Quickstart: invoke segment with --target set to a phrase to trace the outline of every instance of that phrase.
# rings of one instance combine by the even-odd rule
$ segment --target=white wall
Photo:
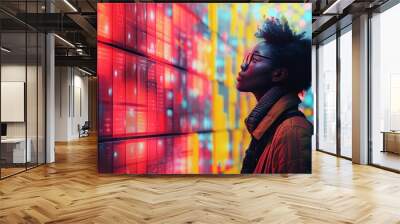
[[[55,100],[55,141],[68,141],[79,138],[78,128],[78,124],[83,125],[88,119],[88,78],[81,72],[75,68],[69,67],[56,67]]]
[[[67,75],[69,71],[67,67],[56,67],[55,70],[55,141],[68,141],[69,126],[68,122],[69,112],[68,113],[69,104],[68,100],[69,100],[68,92],[69,92],[70,77]]]

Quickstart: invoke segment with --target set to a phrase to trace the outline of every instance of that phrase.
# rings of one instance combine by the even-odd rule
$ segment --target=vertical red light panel
[[[146,7],[146,3],[136,3],[137,7],[137,47],[139,51],[145,54],[147,54],[147,31],[146,24],[147,26]]]
[[[112,17],[113,19],[113,24],[112,31],[113,29],[112,35],[113,39],[113,43],[119,46],[124,47],[125,47],[125,5],[127,4],[119,3],[115,3],[117,4],[113,4],[112,11],[114,16]]]
[[[136,56],[130,54],[126,54],[126,79],[125,77],[126,87],[125,91],[126,99],[126,135],[131,136],[135,135],[137,131],[137,77]]]
[[[112,80],[113,86],[113,137],[121,137],[125,135],[126,131],[126,115],[125,86],[125,53],[122,51],[114,48],[113,53],[113,82]]]
[[[147,66],[147,105],[148,109],[147,113],[148,117],[147,128],[147,133],[150,134],[154,134],[158,130],[158,126],[159,122],[155,122],[157,121],[157,90],[156,69],[156,63],[151,61],[148,61]]]
[[[136,153],[137,148],[137,144],[136,140],[132,139],[134,140],[128,140],[126,144],[126,173],[129,174],[136,174],[137,172],[137,162],[138,164]]]
[[[113,84],[112,69],[112,57],[110,57],[113,51],[111,47],[103,44],[98,44],[98,71],[97,69],[99,88],[99,113],[99,134],[100,138],[112,137],[113,125],[113,89],[112,82]]]
[[[147,139],[139,139],[137,143],[136,155],[137,165],[137,174],[143,174],[147,173],[147,161],[148,163],[147,154],[147,149],[148,151],[147,143]]]
[[[147,122],[148,120],[147,115],[148,109],[147,92],[147,61],[145,58],[141,57],[137,57],[137,112],[136,110],[137,118],[137,133],[140,134],[146,134],[147,132]]]
[[[154,3],[147,3],[146,6],[146,17],[147,23],[146,27],[147,35],[147,52],[149,56],[155,56],[156,54],[156,8]]]
[[[148,153],[147,154],[147,173],[152,174],[156,174],[158,173],[158,169],[157,152],[157,143],[156,138],[147,138]]]
[[[157,104],[156,103],[157,123],[157,132],[161,134],[166,132],[165,124],[166,120],[166,116],[165,95],[165,90],[164,79],[165,81],[164,74],[164,65],[162,64],[157,64],[156,67],[157,90],[156,94],[156,98]]]
[[[121,174],[125,174],[126,172],[126,142],[124,141],[120,141],[118,142],[114,142],[113,145],[113,173]]]
[[[166,150],[165,149],[166,145],[165,144],[164,137],[158,137],[157,140],[157,152],[156,159],[158,162],[158,173],[161,174],[165,174],[166,172],[166,159],[165,154]]]
[[[104,173],[112,173],[113,171],[113,143],[111,142],[107,142],[103,143],[100,143],[98,147],[98,168],[99,172]]]
[[[104,3],[102,4],[98,4],[98,9],[97,7],[98,13],[98,18],[97,16],[98,22],[97,21],[98,27],[98,34],[97,35],[98,41],[111,42],[112,40],[112,32],[113,34],[112,25],[112,21],[113,5],[115,4],[108,3]]]
[[[125,32],[126,38],[125,36],[126,42],[126,48],[132,50],[136,50],[137,46],[137,4],[126,4],[125,11]]]

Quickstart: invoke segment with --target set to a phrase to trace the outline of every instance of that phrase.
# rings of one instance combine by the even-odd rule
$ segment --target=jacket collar
[[[248,131],[251,133],[256,129],[258,125],[272,107],[278,100],[286,94],[289,92],[283,87],[281,86],[275,86],[270,89],[258,100],[257,104],[252,110],[248,116],[245,120],[245,124]]]
[[[251,133],[252,136],[258,140],[260,139],[269,127],[273,124],[276,119],[286,111],[291,108],[298,105],[301,101],[300,100],[296,95],[292,93],[288,93],[279,99],[271,108],[265,116],[257,126],[255,130]]]

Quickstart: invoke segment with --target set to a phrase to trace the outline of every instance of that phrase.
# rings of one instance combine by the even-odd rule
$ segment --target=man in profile
[[[312,125],[298,109],[300,101],[298,94],[311,86],[311,40],[304,37],[304,33],[296,34],[289,26],[285,18],[273,18],[267,18],[255,34],[261,40],[244,59],[237,80],[237,89],[242,92],[251,92],[257,98],[257,104],[245,121],[246,126],[252,137],[250,145],[246,152],[242,167],[241,173],[311,173],[311,140],[313,129]]]

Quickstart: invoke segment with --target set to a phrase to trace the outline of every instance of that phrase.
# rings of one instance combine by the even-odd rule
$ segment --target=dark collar
[[[289,92],[283,87],[281,86],[275,86],[270,89],[258,100],[257,104],[252,110],[248,116],[245,120],[246,127],[251,134],[255,129],[256,129],[258,125],[264,117],[277,101],[286,94]]]

